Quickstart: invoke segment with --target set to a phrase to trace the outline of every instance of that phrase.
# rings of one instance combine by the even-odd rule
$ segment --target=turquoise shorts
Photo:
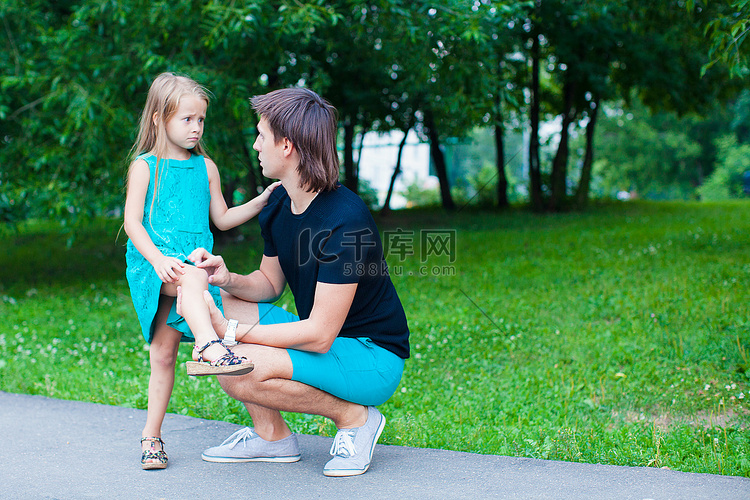
[[[367,337],[354,338],[337,337],[328,352],[322,354],[292,349],[287,349],[293,365],[293,380],[312,386],[347,401],[367,406],[377,406],[387,401],[394,392],[400,382],[404,366],[404,360],[393,353],[375,344]],[[266,303],[258,303],[260,323],[264,325],[300,321],[297,316],[279,307]]]

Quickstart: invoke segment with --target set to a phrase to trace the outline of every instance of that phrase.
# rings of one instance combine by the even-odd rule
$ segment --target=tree
[[[715,64],[720,62],[726,65],[731,75],[736,76],[745,76],[748,72],[748,49],[744,42],[750,30],[750,3],[744,0],[712,0],[711,2],[691,0],[687,0],[685,4],[689,12],[701,13],[709,8],[714,10],[702,21],[709,43],[708,51],[709,61],[703,67],[701,71],[705,72]]]
[[[503,73],[505,57],[498,54],[500,46],[508,50],[513,46],[509,39],[500,37],[498,27],[513,20],[523,2],[486,1],[482,2],[457,0],[427,10],[423,32],[427,34],[424,46],[429,50],[421,52],[422,61],[429,70],[427,83],[422,85],[423,130],[427,134],[431,147],[432,158],[438,175],[443,206],[449,209],[456,205],[451,197],[446,164],[440,142],[446,137],[465,137],[478,125],[493,121],[500,132],[498,140],[502,141],[502,103],[512,101],[507,94],[498,88],[506,85],[508,79]],[[497,158],[498,179],[505,180],[504,157],[500,141]],[[502,199],[507,195],[503,189],[498,198]]]
[[[723,129],[719,126],[720,120],[711,120],[692,114],[681,117],[674,111],[653,113],[635,99],[629,107],[605,106],[597,135],[598,159],[595,166],[601,194],[612,195],[617,191],[635,191],[640,196],[653,199],[674,198],[690,199],[694,197],[696,188],[701,180],[702,162],[707,161],[713,163],[713,159],[705,160],[706,144],[701,143],[698,137],[708,135],[706,142],[711,144],[714,139],[728,131],[729,120],[725,118]]]
[[[251,166],[255,155],[250,153],[252,129],[246,126],[251,116],[247,97],[266,90],[271,83],[282,86],[299,81],[293,70],[293,53],[280,51],[273,40],[301,40],[318,24],[333,22],[334,17],[325,8],[286,2],[271,4],[245,1],[240,5],[209,1],[198,4],[190,0],[56,2],[52,8],[44,1],[23,2],[8,0],[0,13],[5,29],[4,49],[13,57],[0,59],[0,112],[4,117],[1,130],[5,143],[1,151],[0,194],[10,207],[25,199],[29,215],[58,218],[70,222],[121,207],[127,153],[135,137],[135,128],[151,79],[164,70],[188,74],[213,91],[215,97],[209,109],[206,139],[210,154],[219,164],[228,199],[242,178],[253,189],[261,178]],[[284,63],[292,67],[285,75]]]
[[[717,140],[719,160],[718,166],[707,180],[698,190],[703,200],[724,200],[745,197],[749,194],[748,189],[750,166],[750,144],[739,144],[734,136],[728,135]]]
[[[551,168],[548,208],[552,210],[562,210],[567,203],[570,182],[568,165],[570,153],[570,128],[580,120],[585,120],[587,143],[583,169],[590,169],[594,155],[593,140],[598,108],[602,98],[607,98],[612,92],[609,82],[609,76],[614,65],[622,57],[620,48],[627,40],[622,25],[627,12],[619,5],[608,2],[584,2],[562,2],[555,4],[544,2],[548,10],[543,16],[551,54],[549,65],[554,68],[551,76],[561,90],[560,95],[553,101],[561,119],[561,130],[559,143]],[[579,186],[575,199],[582,205],[587,201],[588,185]],[[590,171],[583,170],[581,178],[586,182]]]
[[[353,191],[358,191],[358,174],[354,158],[354,142],[358,132],[361,137],[390,111],[390,107],[374,96],[382,95],[391,83],[391,64],[389,47],[384,47],[383,42],[391,26],[383,20],[400,21],[392,11],[399,3],[385,0],[366,4],[348,1],[334,2],[337,19],[336,23],[328,23],[317,29],[313,40],[305,47],[299,48],[311,59],[311,70],[325,76],[326,83],[321,87],[325,94],[337,107],[343,132],[343,158],[344,184]]]
[[[510,121],[511,117],[520,113],[523,100],[522,90],[524,86],[523,77],[525,73],[524,61],[516,55],[522,52],[523,39],[523,20],[526,16],[529,6],[527,2],[482,2],[477,8],[478,28],[470,35],[477,44],[476,50],[485,70],[477,74],[481,76],[481,87],[477,93],[475,106],[483,113],[483,121],[493,126],[495,147],[496,195],[498,208],[505,208],[509,206],[508,193],[508,181],[505,169],[507,158],[505,144],[506,123]]]
[[[682,113],[705,110],[716,99],[726,98],[734,89],[718,65],[701,80],[699,71],[705,60],[699,49],[703,41],[698,20],[688,15],[671,0],[663,0],[657,4],[635,0],[620,5],[609,2],[563,2],[548,0],[538,0],[530,20],[532,39],[529,52],[532,63],[532,109],[530,116],[532,131],[530,158],[531,198],[533,208],[562,209],[568,194],[569,127],[582,118],[586,124],[588,144],[585,149],[583,166],[576,192],[576,202],[581,205],[586,203],[594,158],[593,143],[598,110],[602,102],[619,94],[627,99],[631,95],[637,95],[652,109],[671,109]],[[546,192],[537,169],[535,126],[539,111],[538,106],[561,116],[562,127],[557,152],[551,165],[550,182]],[[548,95],[543,93],[539,83],[544,80],[550,82]],[[539,60],[545,62],[540,76],[533,74]]]
[[[254,118],[247,97],[281,87],[303,84],[328,97],[341,111],[345,182],[356,190],[355,140],[368,130],[414,130],[430,145],[441,182],[443,205],[451,208],[450,165],[442,158],[445,140],[464,137],[478,126],[493,126],[495,134],[498,204],[505,204],[504,131],[525,113],[531,129],[529,177],[532,206],[538,210],[563,208],[574,180],[568,134],[585,123],[587,140],[576,200],[586,202],[594,162],[594,141],[603,103],[637,95],[648,107],[701,112],[713,101],[725,99],[736,87],[718,62],[701,74],[700,68],[710,61],[701,49],[703,25],[729,15],[733,1],[699,4],[691,16],[674,0],[612,2],[543,0],[449,0],[438,4],[402,0],[295,2],[289,0],[225,2],[218,0],[88,0],[59,2],[6,0],[0,10],[3,27],[2,48],[7,57],[0,59],[0,162],[0,215],[5,221],[30,216],[53,217],[68,221],[116,211],[121,206],[127,155],[150,80],[161,71],[185,72],[214,91],[206,135],[209,152],[219,165],[226,196],[230,202],[236,187],[247,186],[250,194],[264,183],[252,150]],[[549,165],[539,160],[539,122],[560,115],[564,125],[555,159]],[[702,176],[711,172],[702,159]]]

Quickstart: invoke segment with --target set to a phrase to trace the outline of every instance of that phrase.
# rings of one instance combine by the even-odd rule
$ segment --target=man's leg
[[[256,431],[262,438],[271,441],[289,436],[291,432],[279,411],[285,411],[318,415],[330,418],[339,429],[360,427],[367,421],[367,407],[346,401],[320,390],[302,383],[291,380],[293,371],[291,360],[286,350],[271,347],[249,344],[240,344],[232,349],[238,354],[246,357],[255,364],[255,369],[247,375],[230,377],[219,377],[218,380],[228,395],[244,403],[253,420]],[[258,322],[258,304],[246,302],[224,293],[222,296],[226,318],[236,319],[244,324],[254,324]]]
[[[296,440],[279,412],[284,411],[320,415],[331,419],[338,429],[331,451],[333,457],[324,467],[323,473],[328,476],[349,476],[361,474],[367,471],[371,462],[374,448],[385,425],[385,419],[376,408],[349,402],[306,384],[292,380],[293,366],[289,353],[284,349],[252,344],[242,344],[232,348],[235,352],[246,357],[255,364],[255,369],[247,375],[217,378],[228,395],[244,403],[254,421],[255,433],[248,429],[239,430],[218,447],[210,448],[202,456],[205,461],[297,461],[300,457]],[[245,324],[256,324],[258,320],[258,306],[229,296],[223,297],[226,316]],[[210,308],[213,315],[220,314],[215,307]],[[242,442],[241,452],[234,450]]]

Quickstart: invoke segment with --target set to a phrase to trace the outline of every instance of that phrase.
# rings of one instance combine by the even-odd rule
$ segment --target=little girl
[[[218,288],[208,284],[206,272],[193,266],[186,257],[199,247],[212,251],[213,242],[208,216],[221,231],[238,226],[258,214],[265,205],[276,184],[271,185],[259,196],[243,205],[228,209],[221,192],[219,172],[214,162],[207,158],[201,141],[209,98],[207,90],[191,79],[164,72],[151,85],[141,118],[137,141],[132,148],[124,213],[124,228],[129,238],[126,252],[127,276],[132,298],[145,339],[150,345],[150,367],[147,420],[142,435],[142,469],[164,469],[168,460],[161,437],[161,427],[174,384],[176,360],[180,341],[195,342],[194,361],[187,363],[188,375],[241,375],[254,369],[246,358],[236,356],[223,345],[214,331],[202,293],[208,288],[218,304],[221,300]],[[178,285],[182,288],[182,317],[175,312],[174,301]]]

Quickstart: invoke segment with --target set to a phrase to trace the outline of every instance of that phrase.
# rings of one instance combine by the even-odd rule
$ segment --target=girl
[[[221,302],[218,288],[208,284],[206,271],[194,267],[186,257],[196,248],[212,249],[213,240],[208,221],[208,214],[219,229],[226,230],[244,223],[259,213],[277,184],[271,185],[259,196],[243,205],[228,209],[221,192],[219,173],[215,164],[207,157],[201,140],[209,98],[207,90],[191,79],[164,72],[151,85],[141,119],[137,140],[132,149],[124,214],[124,228],[129,238],[126,254],[128,284],[145,340],[150,344],[150,368],[147,421],[142,434],[142,469],[164,469],[168,460],[161,437],[161,427],[174,384],[176,360],[180,341],[194,341],[193,362],[187,362],[188,375],[241,375],[254,369],[246,358],[236,356],[223,345],[213,329],[202,293],[208,288],[216,301]],[[175,312],[174,301],[178,285],[182,288],[182,317]]]

